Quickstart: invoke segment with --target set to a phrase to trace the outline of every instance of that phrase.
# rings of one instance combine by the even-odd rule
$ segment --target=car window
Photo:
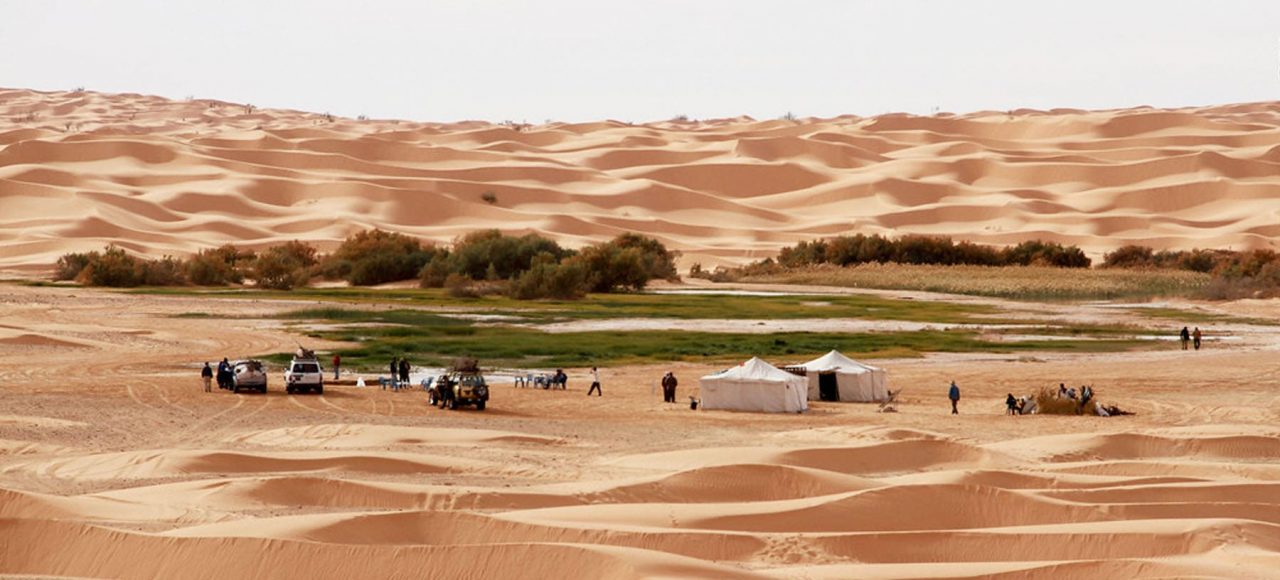
[[[320,372],[318,365],[313,363],[302,363],[300,364],[295,364],[293,368],[293,372],[298,373],[316,373]]]

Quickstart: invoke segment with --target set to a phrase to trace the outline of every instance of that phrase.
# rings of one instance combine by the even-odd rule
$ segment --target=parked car
[[[263,394],[267,392],[268,377],[265,367],[261,361],[249,359],[232,362],[233,374],[232,391],[238,393],[242,390],[256,390]]]
[[[284,374],[284,379],[286,386],[286,392],[290,394],[312,391],[319,394],[323,394],[323,370],[317,358],[304,358],[294,357],[291,361]]]
[[[432,405],[453,410],[461,406],[472,405],[478,410],[484,411],[489,397],[489,389],[482,374],[478,371],[452,371],[440,376],[428,389],[428,403]]]

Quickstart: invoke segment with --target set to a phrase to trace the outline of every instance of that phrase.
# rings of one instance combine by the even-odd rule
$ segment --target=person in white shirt
[[[589,397],[593,391],[602,397],[602,393],[599,372],[597,367],[592,366],[591,372],[592,382],[587,394]]]

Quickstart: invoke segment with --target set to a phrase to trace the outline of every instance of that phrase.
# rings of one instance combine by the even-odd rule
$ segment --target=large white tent
[[[801,412],[807,410],[807,387],[806,378],[781,370],[758,358],[753,358],[735,367],[715,374],[705,376],[700,379],[701,404],[704,409],[718,409],[772,412]]]
[[[807,395],[810,400],[832,400],[862,402],[877,402],[887,400],[888,396],[887,375],[883,369],[863,364],[847,357],[835,349],[818,358],[798,366],[805,369],[807,380]]]

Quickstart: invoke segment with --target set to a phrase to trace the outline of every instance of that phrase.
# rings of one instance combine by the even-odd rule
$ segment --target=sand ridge
[[[546,234],[571,247],[605,239],[627,230],[651,235],[683,253],[682,263],[725,264],[765,257],[798,240],[845,233],[936,234],[1004,245],[1037,238],[1079,245],[1095,257],[1123,243],[1137,242],[1165,248],[1269,246],[1280,232],[1280,105],[1259,103],[1178,109],[992,111],[923,117],[900,114],[787,121],[740,118],[687,122],[497,125],[476,121],[445,123],[352,119],[198,99],[178,101],[142,95],[0,89],[0,270],[29,275],[43,271],[64,252],[97,250],[109,242],[149,256],[182,255],[225,242],[257,247],[300,238],[330,249],[351,231],[378,226],[441,242],[483,227]]]

